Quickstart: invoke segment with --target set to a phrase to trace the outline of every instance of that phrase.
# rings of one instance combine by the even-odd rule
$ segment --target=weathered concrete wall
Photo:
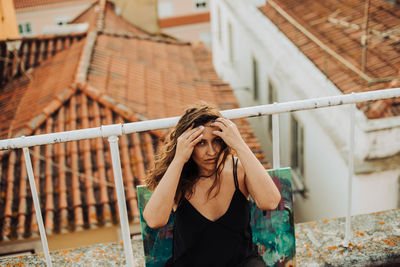
[[[386,211],[352,217],[352,230],[353,236],[347,248],[343,246],[345,223],[344,218],[297,224],[295,228],[296,234],[296,266],[376,266],[386,264],[400,265],[400,209]],[[125,263],[122,243],[107,243],[73,249],[55,251],[51,253],[54,266],[119,266]],[[0,266],[46,266],[43,254],[37,255],[0,258]],[[134,256],[137,267],[144,267],[143,248],[142,240],[138,237],[132,240]]]

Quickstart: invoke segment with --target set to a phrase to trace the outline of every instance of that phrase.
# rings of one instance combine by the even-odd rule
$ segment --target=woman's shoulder
[[[238,182],[239,180],[239,182],[243,181],[245,173],[244,170],[243,166],[240,161],[238,157],[234,155],[230,155],[226,158],[224,166],[223,173],[227,175],[233,175],[233,171],[235,167],[237,171]]]
[[[233,157],[235,162],[237,162],[237,164],[235,164],[237,169],[237,176],[239,187],[242,192],[245,196],[247,199],[248,195],[248,190],[246,185],[245,178],[246,177],[244,168],[238,157],[234,156]],[[232,163],[232,168],[234,167]]]

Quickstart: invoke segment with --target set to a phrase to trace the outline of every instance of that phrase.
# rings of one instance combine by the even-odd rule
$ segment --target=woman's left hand
[[[241,146],[245,145],[245,143],[241,136],[239,131],[237,127],[233,122],[228,119],[224,118],[218,118],[210,125],[213,126],[217,127],[221,130],[217,131],[213,131],[213,135],[214,134],[222,138],[225,143],[230,147],[235,150],[236,150]]]

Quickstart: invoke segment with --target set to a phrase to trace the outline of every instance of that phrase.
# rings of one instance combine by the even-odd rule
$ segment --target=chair
[[[263,211],[258,208],[251,198],[251,224],[253,235],[253,241],[258,247],[258,251],[268,266],[295,266],[295,241],[292,194],[291,177],[291,168],[281,168],[283,169],[268,170],[268,172],[280,191],[282,198],[276,210],[270,211]],[[164,227],[157,229],[153,229],[148,226],[143,218],[143,210],[152,193],[144,186],[137,187],[139,209],[146,266],[147,267],[161,267],[172,256],[172,248],[174,217],[174,212],[171,212],[168,222]]]

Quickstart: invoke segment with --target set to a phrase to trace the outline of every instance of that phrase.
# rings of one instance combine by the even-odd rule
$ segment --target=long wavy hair
[[[202,102],[187,108],[177,124],[170,133],[155,159],[153,167],[149,171],[145,181],[147,186],[150,190],[154,190],[157,186],[173,159],[175,155],[178,137],[193,125],[193,128],[215,121],[218,117],[223,117],[216,107],[208,103]],[[193,193],[193,188],[195,184],[200,178],[206,176],[200,176],[199,169],[197,165],[191,157],[185,164],[182,171],[175,196],[175,203],[179,204],[179,203],[183,197],[191,197]],[[213,183],[208,191],[208,198],[215,187],[216,189],[213,195],[214,198],[219,192],[220,188],[220,177],[227,157],[231,152],[230,148],[222,141],[220,150],[218,156],[215,170],[207,177],[216,176]]]

